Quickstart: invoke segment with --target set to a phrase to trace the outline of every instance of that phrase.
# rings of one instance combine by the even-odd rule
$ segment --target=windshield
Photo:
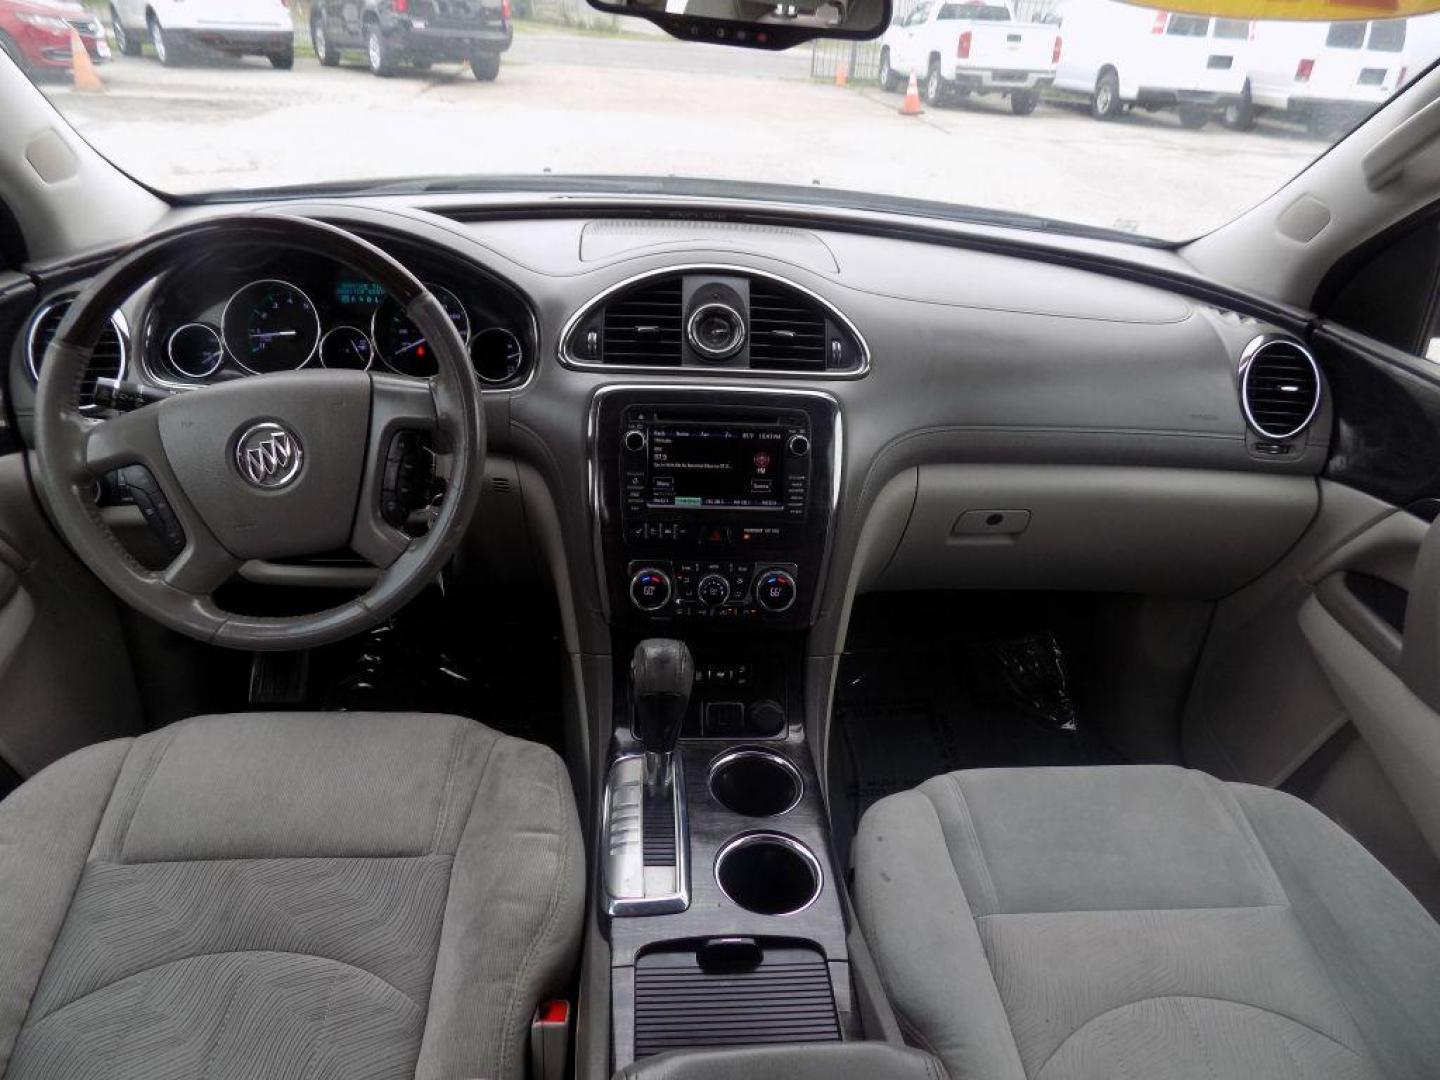
[[[1163,12],[1108,0],[900,3],[884,36],[868,42],[821,41],[777,53],[673,40],[643,20],[600,13],[579,0],[86,0],[0,0],[0,43],[82,135],[126,172],[165,194],[211,195],[290,187],[456,190],[556,185],[756,195],[782,185],[812,201],[1005,221],[1037,228],[1081,227],[1162,240],[1191,239],[1230,220],[1274,191],[1440,57],[1440,15],[1367,22],[1260,22]],[[698,0],[660,0],[673,11]]]

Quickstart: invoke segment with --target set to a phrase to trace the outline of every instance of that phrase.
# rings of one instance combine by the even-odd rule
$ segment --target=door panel
[[[141,731],[142,719],[132,668],[113,596],[67,549],[42,513],[28,474],[33,465],[5,423],[11,412],[0,401],[0,764],[0,777],[8,770],[26,777],[69,751],[95,742]],[[7,343],[7,379],[0,383],[7,393],[15,379],[27,379],[21,343],[38,294],[28,279],[15,275],[0,279],[0,342]]]
[[[1430,524],[1440,500],[1440,368],[1340,327],[1326,326],[1313,341],[1330,389],[1335,418],[1330,460],[1321,487],[1321,510],[1306,537],[1273,571],[1220,604],[1185,713],[1186,761],[1228,778],[1286,788],[1314,801],[1360,839],[1435,913],[1440,916],[1440,525]]]

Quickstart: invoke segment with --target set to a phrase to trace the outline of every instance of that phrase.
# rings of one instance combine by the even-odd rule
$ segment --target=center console
[[[615,667],[614,731],[601,813],[600,903],[611,947],[613,1066],[620,1068],[668,1050],[841,1042],[858,1034],[849,970],[845,907],[818,776],[804,737],[804,633],[815,619],[839,485],[842,425],[836,400],[822,392],[731,387],[617,386],[598,391],[591,412],[591,490]]]
[[[709,630],[806,627],[812,621],[837,493],[841,424],[834,398],[817,391],[764,392],[752,387],[703,389],[610,387],[597,392],[592,413],[592,485],[610,620],[616,626],[647,630],[681,627]]]

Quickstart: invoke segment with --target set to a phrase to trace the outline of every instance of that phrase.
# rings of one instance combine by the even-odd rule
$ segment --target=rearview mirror
[[[880,36],[891,21],[891,0],[793,0],[779,3],[750,0],[588,0],[592,7],[607,13],[643,18],[681,39],[765,49],[783,49],[817,38],[865,40]]]

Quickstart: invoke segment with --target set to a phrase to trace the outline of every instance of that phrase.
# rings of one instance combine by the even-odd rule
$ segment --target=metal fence
[[[843,64],[850,80],[874,82],[878,77],[880,41],[869,41],[817,40],[812,43],[810,73],[812,78],[833,80],[839,67]]]

